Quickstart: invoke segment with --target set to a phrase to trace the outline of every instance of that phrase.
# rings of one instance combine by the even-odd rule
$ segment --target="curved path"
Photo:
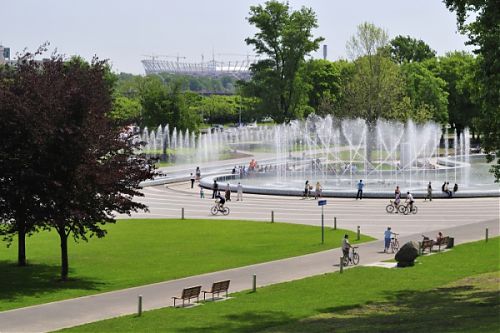
[[[388,225],[396,232],[405,235],[420,233],[499,218],[500,198],[496,198],[444,199],[435,199],[431,202],[417,199],[416,204],[419,210],[417,215],[388,214],[385,210],[388,200],[384,199],[368,199],[360,200],[341,198],[327,198],[328,204],[324,206],[325,226],[332,227],[334,217],[337,217],[337,227],[342,228],[356,230],[357,226],[361,227],[361,232],[380,239]],[[211,198],[211,191],[205,190],[205,199],[200,199],[198,186],[191,190],[189,181],[171,184],[148,187],[143,188],[144,197],[138,200],[148,205],[150,212],[133,214],[132,218],[180,218],[183,207],[186,218],[215,218],[253,220],[270,222],[272,210],[276,221],[320,226],[321,222],[321,208],[317,206],[317,201],[311,198],[306,200],[296,197],[265,196],[259,195],[244,194],[243,202],[236,201],[236,193],[232,193],[232,201],[226,205],[232,210],[229,216],[223,217],[219,215],[215,217],[210,214],[210,208],[215,203]]]

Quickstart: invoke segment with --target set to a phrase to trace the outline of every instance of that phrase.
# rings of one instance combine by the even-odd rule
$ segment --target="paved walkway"
[[[400,234],[405,235],[420,233],[425,233],[438,229],[443,229],[464,224],[498,218],[499,214],[500,198],[443,199],[436,199],[431,202],[417,199],[416,204],[419,209],[417,215],[387,214],[385,208],[389,201],[385,199],[369,199],[359,200],[344,198],[327,198],[328,204],[324,206],[325,222],[326,226],[333,226],[333,218],[337,217],[338,227],[353,230],[360,226],[362,233],[378,238],[382,237],[382,233],[389,225]],[[231,210],[229,216],[212,216],[209,209],[214,203],[210,191],[205,191],[206,199],[199,199],[199,188],[191,189],[188,182],[143,188],[144,197],[136,200],[146,204],[151,212],[133,214],[132,218],[181,218],[181,208],[184,208],[186,218],[200,218],[239,219],[257,221],[270,221],[272,210],[276,221],[320,226],[321,210],[314,199],[303,200],[298,197],[269,196],[244,194],[244,202],[236,202],[236,194],[232,193],[232,201],[226,204]]]
[[[44,332],[134,313],[137,311],[137,295],[143,295],[143,309],[148,310],[171,306],[171,297],[178,295],[184,287],[200,285],[207,289],[215,281],[227,279],[231,280],[230,292],[245,290],[251,289],[253,273],[257,275],[257,286],[263,286],[336,271],[339,269],[338,264],[341,253],[339,249],[335,249],[318,253],[238,268],[206,274],[165,282],[117,291],[13,310],[0,312],[0,332]],[[489,233],[491,237],[499,235],[499,217],[491,220],[456,226],[446,229],[441,229],[445,235],[455,236],[455,244],[476,240],[483,239],[485,235],[485,228],[489,228]],[[389,259],[393,256],[381,252],[383,246],[381,240],[360,245],[361,264],[367,264]],[[420,234],[400,236],[401,243],[411,240],[421,240]],[[429,234],[435,235],[436,231]]]

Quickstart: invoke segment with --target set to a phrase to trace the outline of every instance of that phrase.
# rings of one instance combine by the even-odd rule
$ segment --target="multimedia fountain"
[[[207,162],[228,159],[246,154],[248,162],[240,166],[246,171],[230,174],[223,172],[215,178],[234,187],[238,181],[242,183],[246,192],[272,194],[301,195],[306,179],[311,185],[320,182],[325,196],[350,196],[361,178],[366,185],[365,192],[370,196],[390,196],[397,184],[404,191],[411,191],[419,197],[425,193],[428,182],[432,182],[435,193],[440,193],[442,182],[449,181],[451,189],[455,183],[459,184],[460,194],[499,196],[499,184],[495,184],[482,155],[470,155],[470,138],[468,128],[459,135],[434,123],[416,124],[411,121],[404,123],[380,120],[371,125],[361,119],[336,119],[330,116],[323,118],[313,115],[303,121],[293,121],[288,124],[235,128],[222,131],[216,129],[207,133],[181,132],[176,129],[170,130],[168,125],[152,131],[142,130],[142,140],[147,143],[143,151],[168,162],[202,165]],[[212,182],[213,177],[202,180],[201,185],[210,189]],[[259,166],[249,171],[248,161],[255,158]]]

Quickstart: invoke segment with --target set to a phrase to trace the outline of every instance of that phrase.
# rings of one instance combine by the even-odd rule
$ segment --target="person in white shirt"
[[[407,193],[406,202],[408,202],[410,207],[410,212],[414,211],[413,210],[413,207],[414,199],[411,193],[408,191]]]
[[[237,188],[237,201],[243,201],[243,188],[241,184],[242,183],[238,183]]]

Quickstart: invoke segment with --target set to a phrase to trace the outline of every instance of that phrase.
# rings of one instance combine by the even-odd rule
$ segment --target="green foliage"
[[[400,107],[404,97],[403,82],[399,67],[388,58],[381,55],[376,55],[371,57],[367,56],[357,59],[354,63],[355,68],[353,76],[344,88],[345,101],[344,106],[344,114],[350,117],[359,117],[367,120],[368,124],[375,124],[378,118],[404,121],[411,117],[411,109]]]
[[[261,288],[256,293],[240,292],[231,294],[232,298],[223,302],[208,302],[201,306],[185,310],[168,308],[146,312],[140,317],[132,315],[89,324],[65,330],[71,332],[134,332],[138,331],[165,332],[219,332],[223,333],[268,332],[390,332],[396,327],[404,332],[426,332],[430,330],[438,332],[494,332],[498,330],[498,317],[499,241],[497,237],[487,243],[483,241],[459,246],[448,252],[418,258],[415,267],[400,269],[393,269],[370,267],[357,267],[340,273],[326,274]]]
[[[141,103],[137,100],[123,96],[117,96],[114,100],[113,104],[113,108],[110,113],[110,117],[117,120],[123,121],[127,121],[131,123],[135,122],[138,120],[140,120],[142,109]]]
[[[172,129],[176,127],[181,130],[187,129],[192,130],[197,129],[201,121],[201,117],[192,107],[191,103],[196,104],[199,100],[197,96],[192,93],[186,93],[182,92],[182,81],[172,81],[166,86],[159,76],[148,76],[146,77],[137,77],[133,80],[133,84],[124,86],[120,90],[130,91],[130,95],[137,98],[140,102],[142,109],[142,115],[139,122],[140,126],[146,126],[154,128],[161,124],[169,124]]]
[[[478,100],[480,107],[480,116],[477,121],[478,129],[482,135],[482,145],[487,152],[496,152],[496,157],[500,156],[500,2],[496,0],[445,0],[446,7],[457,13],[457,19],[460,30],[469,35],[469,44],[477,46],[475,53],[479,55],[478,69],[476,73],[476,81],[479,87]],[[497,163],[492,169],[497,182],[500,181],[500,158]],[[489,155],[489,161],[493,160],[493,155]],[[469,16],[474,19],[468,20]]]
[[[414,120],[426,121],[430,119],[436,122],[443,124],[447,123],[448,119],[448,94],[446,91],[447,82],[438,77],[421,63],[417,62],[410,63],[406,62],[401,67],[402,72],[405,82],[404,86],[406,95],[410,100],[410,107],[413,112],[411,116]],[[414,116],[422,113],[429,114],[422,119]]]
[[[57,237],[53,232],[41,232],[31,238],[31,250],[29,271],[14,266],[16,253],[14,249],[1,249],[0,254],[0,293],[2,297],[0,304],[0,311],[25,306],[136,286],[269,261],[316,252],[339,247],[345,230],[327,232],[323,246],[320,241],[321,233],[319,227],[280,223],[259,223],[248,221],[220,220],[164,220],[146,219],[144,220],[119,220],[116,224],[107,226],[108,236],[101,239],[91,238],[89,242],[69,243],[69,252],[73,261],[72,272],[74,278],[62,284],[54,279],[57,275],[58,248]],[[373,240],[367,236],[362,236],[362,242]],[[354,240],[355,233],[347,232]],[[109,249],[120,249],[113,252]]]
[[[390,55],[393,60],[398,63],[401,64],[409,62],[421,62],[427,59],[434,58],[437,53],[428,46],[424,41],[413,38],[409,36],[404,37],[400,35],[390,41],[388,46]]]
[[[473,56],[464,52],[447,53],[444,57],[438,57],[436,62],[432,60],[425,62],[425,65],[431,69],[438,76],[446,82],[446,91],[448,94],[448,114],[449,122],[460,132],[466,127],[473,127],[472,118],[479,116],[479,106],[474,102],[476,91],[474,76],[477,64],[476,60]]]
[[[309,106],[313,108],[318,115],[323,116],[331,113],[334,106],[338,105],[341,98],[341,79],[341,62],[332,62],[325,60],[309,60],[302,68],[301,75],[305,77],[310,86],[309,97]]]
[[[293,119],[301,118],[307,110],[307,85],[298,73],[304,61],[304,57],[313,51],[317,50],[323,38],[313,38],[312,29],[317,27],[317,22],[315,14],[312,9],[304,7],[297,11],[292,11],[288,3],[281,3],[277,1],[267,1],[265,5],[251,6],[248,21],[258,29],[253,38],[246,38],[246,43],[253,46],[256,52],[265,58],[250,66],[253,76],[250,82],[243,84],[243,90],[246,96],[258,97],[260,102],[258,108],[278,122],[289,121]]]

